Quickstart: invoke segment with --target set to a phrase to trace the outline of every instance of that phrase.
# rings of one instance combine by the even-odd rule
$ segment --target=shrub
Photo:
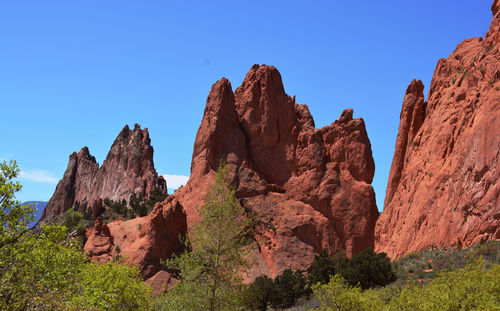
[[[267,276],[263,275],[256,278],[254,282],[249,285],[245,293],[244,300],[244,305],[251,310],[260,310],[264,311],[266,310],[274,287],[273,280]]]
[[[317,283],[325,284],[329,282],[330,276],[335,275],[336,267],[337,263],[334,257],[330,256],[325,248],[317,255],[316,255],[313,263],[310,268],[308,276],[308,281],[311,286]]]
[[[389,258],[387,257],[386,253],[376,253],[370,248],[368,248],[363,251],[356,254],[350,259],[346,258],[340,262],[339,269],[340,273],[351,286],[360,285],[362,289],[366,289],[377,286],[384,286],[396,280],[396,276]]]
[[[270,306],[274,308],[285,308],[293,306],[297,300],[299,298],[303,296],[308,295],[309,291],[306,287],[307,282],[302,272],[298,270],[294,272],[290,269],[286,269],[282,274],[277,276],[274,280],[273,284],[273,288],[270,294],[269,301]]]
[[[129,203],[135,215],[133,216],[140,216],[140,217],[148,215],[153,209],[155,204],[158,202],[162,202],[166,199],[167,195],[161,188],[155,187],[150,193],[147,201],[142,193],[132,193],[129,198]]]
[[[266,310],[269,305],[274,309],[281,309],[293,306],[299,298],[310,295],[311,291],[307,285],[307,281],[302,272],[298,270],[294,272],[292,269],[285,269],[282,274],[275,277],[274,280],[264,275],[256,278],[254,282],[248,286],[244,295],[244,305],[251,310]]]
[[[496,264],[487,269],[484,260],[480,259],[469,264],[464,268],[452,271],[440,272],[437,277],[426,284],[420,284],[411,280],[402,288],[390,286],[384,288],[363,290],[358,286],[351,286],[339,275],[333,276],[329,283],[324,285],[316,284],[313,288],[314,296],[320,300],[321,306],[317,311],[347,310],[372,311],[413,310],[417,311],[432,310],[496,310],[500,305],[500,265]]]
[[[102,264],[90,263],[86,264],[80,276],[79,286],[78,293],[72,297],[72,304],[82,307],[88,310],[150,310],[151,306],[151,288],[143,282],[137,268],[124,265],[117,261]]]

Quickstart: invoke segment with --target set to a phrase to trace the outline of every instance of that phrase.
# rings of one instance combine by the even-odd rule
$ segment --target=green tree
[[[27,230],[27,223],[33,218],[33,210],[31,206],[22,206],[14,197],[15,193],[21,189],[20,183],[11,181],[20,172],[15,162],[2,162],[0,166],[0,195],[1,209],[0,218],[2,222],[0,229],[0,310],[147,310],[150,306],[150,289],[138,277],[138,272],[132,268],[114,263],[101,266],[89,262],[81,251],[81,245],[78,240],[69,236],[66,226],[54,224],[41,226],[32,230]],[[63,217],[71,225],[79,224],[81,216],[72,210]]]
[[[2,272],[0,282],[0,310],[55,310],[62,309],[66,302],[68,297],[74,293],[74,286],[79,280],[78,276],[84,264],[84,256],[79,250],[79,246],[74,244],[72,240],[67,240],[67,231],[64,226],[54,225],[43,225],[39,232],[26,234],[15,246],[7,261],[2,261]]]
[[[79,276],[80,278],[77,288],[76,294],[71,297],[71,305],[83,307],[84,309],[91,310],[150,310],[152,304],[151,295],[151,288],[145,284],[141,278],[137,268],[124,265],[117,261],[102,264],[90,263],[86,264]]]
[[[251,310],[259,310],[263,311],[267,310],[267,305],[268,307],[270,297],[274,287],[273,281],[274,280],[265,275],[257,277],[253,283],[249,285],[245,292],[244,299],[244,305]]]
[[[317,283],[325,284],[329,282],[331,276],[335,275],[336,267],[337,263],[334,257],[329,255],[328,251],[324,248],[319,254],[315,256],[315,259],[313,263],[310,268],[308,276],[308,281],[311,286]]]
[[[29,230],[27,224],[34,219],[34,204],[30,205],[31,204],[22,205],[19,201],[15,200],[15,193],[21,190],[22,186],[19,182],[14,180],[18,175],[20,171],[15,161],[3,161],[0,165],[0,220],[1,224],[0,229],[0,251],[4,254],[9,252],[6,248],[18,242]]]
[[[275,308],[285,308],[293,306],[296,302],[298,298],[308,295],[310,291],[306,287],[306,279],[302,273],[302,272],[298,270],[294,272],[290,269],[285,269],[281,275],[276,276],[273,283],[273,287],[269,299],[269,303],[271,307]]]
[[[313,287],[314,296],[321,302],[321,307],[314,310],[317,311],[379,311],[384,310],[385,303],[380,292],[374,291],[367,291],[363,292],[359,286],[350,286],[340,274],[338,274],[331,277],[330,282],[326,284],[316,283]]]
[[[252,224],[251,217],[246,217],[244,209],[235,196],[235,189],[231,184],[227,168],[222,166],[217,171],[214,183],[209,187],[205,199],[205,204],[198,209],[202,221],[191,228],[189,243],[185,246],[192,249],[169,261],[167,265],[178,270],[181,283],[166,293],[165,310],[236,310],[242,303],[242,291],[243,287],[241,273],[250,266],[244,247],[249,243],[249,236]]]
[[[396,276],[389,258],[387,257],[386,253],[375,253],[370,247],[353,256],[351,259],[346,258],[340,262],[339,272],[350,285],[354,286],[359,283],[362,289],[378,286],[384,286],[396,280]]]

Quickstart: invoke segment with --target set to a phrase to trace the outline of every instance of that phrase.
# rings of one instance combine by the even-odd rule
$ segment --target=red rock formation
[[[160,292],[173,282],[168,272],[164,271],[161,262],[172,254],[180,251],[182,246],[178,238],[185,235],[187,230],[186,216],[180,204],[173,196],[169,196],[163,203],[157,203],[151,213],[147,216],[125,221],[115,221],[108,224],[103,224],[100,217],[96,222],[84,247],[85,250],[93,260],[103,263],[111,260],[117,256],[124,258],[125,263],[137,265],[141,272],[142,277],[150,283],[156,290]]]
[[[54,193],[44,210],[40,221],[44,222],[53,218],[63,213],[72,207],[76,201],[83,202],[86,196],[90,191],[94,179],[97,173],[99,166],[94,157],[90,155],[88,148],[84,147],[77,153],[75,152],[71,154],[67,168],[62,178],[57,185]]]
[[[375,251],[383,251],[393,258],[399,257],[408,252],[434,246],[449,245],[469,245],[489,239],[500,239],[500,203],[499,199],[500,185],[499,179],[500,129],[500,22],[499,1],[495,0],[492,7],[494,17],[489,30],[484,38],[470,38],[461,43],[448,58],[439,60],[432,80],[427,102],[423,99],[423,84],[419,81],[412,81],[406,92],[402,107],[399,131],[385,198],[384,211],[377,222]]]
[[[237,196],[244,201],[247,207],[259,216],[259,225],[255,233],[256,242],[252,251],[256,261],[248,280],[262,274],[275,276],[288,267],[306,270],[312,262],[315,253],[325,248],[334,251],[345,249],[349,255],[368,247],[373,247],[375,221],[378,216],[373,189],[370,184],[374,173],[374,164],[370,145],[362,119],[353,119],[352,109],[345,110],[339,120],[321,129],[317,129],[306,105],[295,104],[295,100],[285,94],[279,72],[274,67],[254,65],[234,95],[229,80],[223,79],[214,84],[208,98],[202,122],[199,128],[194,147],[190,179],[188,183],[162,203],[148,216],[125,221],[114,221],[107,225],[110,233],[96,225],[85,246],[86,251],[97,261],[103,262],[121,254],[129,262],[139,265],[142,275],[158,294],[173,282],[170,276],[160,264],[160,259],[165,259],[178,249],[178,236],[199,220],[196,209],[202,205],[207,188],[213,180],[220,161],[227,162],[234,182],[239,188]]]
[[[349,255],[373,245],[373,232],[378,213],[371,183],[374,172],[374,164],[364,122],[361,118],[353,119],[352,109],[345,110],[339,120],[321,129],[316,129],[307,106],[298,104],[285,93],[280,74],[274,67],[254,65],[239,88],[233,93],[229,80],[223,79],[214,84],[208,97],[204,114],[195,142],[189,182],[174,194],[185,209],[189,226],[199,220],[196,208],[203,204],[203,197],[208,186],[212,181],[221,160],[227,163],[235,184],[239,187],[237,196],[245,202],[246,206],[260,217],[260,223],[255,234],[256,242],[254,251],[256,263],[248,279],[263,274],[275,276],[287,268],[307,269],[314,259],[314,254],[324,248],[334,251],[345,249]]]
[[[41,221],[45,222],[63,213],[78,202],[81,206],[98,205],[99,200],[107,197],[116,201],[124,199],[128,200],[133,192],[143,194],[146,198],[154,187],[159,187],[166,192],[166,182],[155,170],[153,160],[153,148],[150,144],[149,134],[147,129],[142,130],[137,123],[132,131],[126,125],[114,142],[103,164],[100,168],[94,157],[90,155],[87,147],[83,148],[78,154],[74,153],[70,156],[70,160],[64,176],[59,182],[53,195],[43,213]]]
[[[97,173],[91,192],[87,199],[90,203],[98,199],[108,197],[112,200],[118,201],[124,199],[128,200],[131,192],[142,193],[146,198],[155,187],[159,187],[166,191],[166,184],[162,176],[159,177],[154,167],[153,156],[153,149],[147,128],[142,131],[138,124],[135,124],[134,129],[130,130],[128,126],[125,126],[113,143],[109,152],[102,166]]]

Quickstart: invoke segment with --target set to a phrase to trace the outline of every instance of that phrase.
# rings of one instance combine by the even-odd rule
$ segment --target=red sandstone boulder
[[[203,118],[196,137],[191,167],[191,177],[188,183],[176,192],[175,196],[186,211],[188,227],[200,220],[195,208],[202,204],[208,185],[212,182],[220,162],[227,162],[234,183],[239,189],[237,195],[248,209],[259,215],[259,225],[256,230],[254,249],[255,265],[247,279],[263,274],[273,277],[287,268],[307,270],[314,259],[314,254],[325,248],[333,252],[343,249],[350,255],[373,245],[375,222],[378,216],[373,188],[370,184],[374,173],[374,163],[363,119],[353,119],[352,109],[345,110],[337,121],[321,129],[315,128],[313,119],[306,105],[299,105],[285,93],[280,74],[273,66],[254,65],[239,88],[233,93],[231,85],[227,79],[221,79],[213,85],[208,98]]]
[[[423,99],[423,84],[419,81],[412,81],[406,92],[401,113],[401,118],[394,156],[389,178],[383,212],[377,222],[375,251],[383,251],[393,258],[431,246],[462,245],[466,246],[489,239],[500,239],[500,165],[500,22],[499,1],[495,0],[492,6],[494,17],[489,30],[484,38],[470,38],[459,44],[453,53],[446,59],[439,60],[432,80],[427,102]]]
[[[41,222],[45,222],[58,216],[66,211],[78,202],[82,208],[90,205],[97,211],[102,204],[102,199],[107,197],[113,200],[118,201],[123,199],[128,200],[132,193],[139,193],[148,198],[151,189],[158,187],[166,193],[166,183],[162,176],[158,176],[153,164],[153,148],[150,143],[149,133],[147,129],[142,130],[137,123],[132,131],[126,125],[115,140],[103,164],[100,168],[94,157],[90,155],[88,148],[84,147],[79,153],[73,153],[63,177],[59,182],[41,217]]]
[[[108,224],[103,224],[100,217],[98,218],[93,229],[90,233],[84,248],[86,253],[95,261],[103,263],[119,256],[128,264],[138,265],[142,277],[150,283],[158,293],[164,291],[167,286],[173,282],[169,274],[160,262],[175,253],[179,253],[182,247],[179,238],[185,235],[187,230],[186,216],[180,204],[173,196],[169,196],[163,203],[157,203],[151,213],[147,216],[125,221],[114,221]]]

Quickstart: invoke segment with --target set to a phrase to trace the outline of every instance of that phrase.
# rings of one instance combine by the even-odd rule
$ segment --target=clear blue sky
[[[297,99],[298,103],[308,105],[318,128],[327,125],[337,119],[344,108],[353,108],[355,117],[364,117],[376,165],[374,183],[378,206],[381,211],[398,128],[400,110],[405,89],[412,79],[421,78],[428,90],[433,71],[439,58],[447,57],[461,41],[469,37],[484,36],[491,20],[491,0],[352,1],[41,1],[6,0],[0,3],[0,158],[17,160],[23,172],[24,191],[17,197],[21,200],[49,200],[66,167],[69,154],[86,145],[101,164],[112,142],[124,125],[138,123],[150,130],[156,168],[160,174],[189,175],[193,143],[211,85],[222,77],[227,77],[236,89],[253,63],[275,65],[281,73],[286,92]]]

